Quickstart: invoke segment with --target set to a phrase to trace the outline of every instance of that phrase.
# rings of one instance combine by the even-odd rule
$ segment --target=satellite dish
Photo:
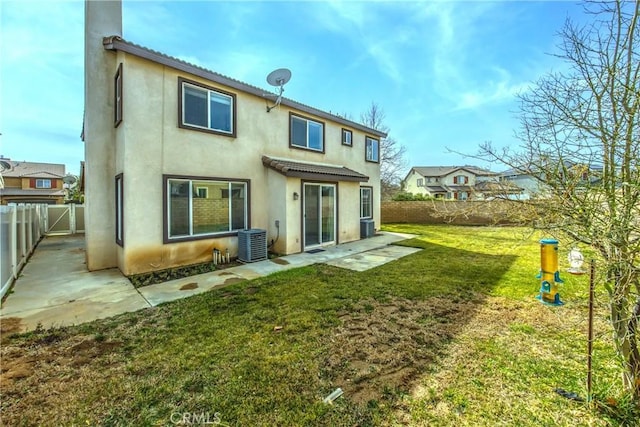
[[[0,172],[12,169],[13,167],[13,165],[9,162],[5,160],[0,160]]]
[[[62,179],[64,183],[70,185],[74,184],[77,180],[78,179],[74,176],[70,174],[66,174]]]
[[[271,72],[267,77],[267,82],[273,86],[277,86],[281,87],[289,81],[291,77],[291,71],[285,68],[280,68],[282,69],[277,69]]]
[[[274,108],[280,104],[282,99],[282,94],[284,91],[284,85],[290,80],[291,76],[291,71],[285,68],[281,68],[275,70],[268,74],[266,79],[269,84],[273,86],[279,87],[279,93],[274,105],[270,107],[268,105],[266,111],[269,112]]]

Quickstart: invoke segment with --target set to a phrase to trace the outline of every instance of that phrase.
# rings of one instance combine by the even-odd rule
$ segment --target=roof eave
[[[103,45],[105,50],[116,51],[121,51],[182,71],[261,98],[269,99],[272,94],[266,94],[264,90],[258,88],[211,71],[188,63],[158,52],[128,42],[118,36],[110,36],[103,39]],[[306,113],[344,125],[381,138],[385,138],[387,133],[379,131],[314,108],[283,97],[280,104],[297,110]]]

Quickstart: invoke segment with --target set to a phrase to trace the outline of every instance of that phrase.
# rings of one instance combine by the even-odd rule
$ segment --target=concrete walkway
[[[0,313],[0,323],[13,325],[10,329],[16,331],[34,330],[40,323],[45,328],[78,324],[127,312],[131,312],[204,292],[216,287],[252,279],[288,269],[321,263],[358,271],[367,270],[416,252],[421,249],[388,245],[413,236],[393,233],[382,233],[374,237],[330,247],[318,253],[301,253],[197,275],[136,289],[117,269],[112,269],[90,272],[86,270],[84,244],[84,235],[48,237],[41,241],[2,306]]]

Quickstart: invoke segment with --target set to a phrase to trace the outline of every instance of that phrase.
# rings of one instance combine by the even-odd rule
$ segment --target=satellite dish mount
[[[268,113],[274,108],[280,104],[282,99],[282,95],[284,91],[284,85],[290,80],[291,76],[291,70],[284,68],[273,70],[266,79],[269,84],[276,87],[279,87],[279,91],[278,96],[275,102],[272,106],[267,105],[266,110]]]

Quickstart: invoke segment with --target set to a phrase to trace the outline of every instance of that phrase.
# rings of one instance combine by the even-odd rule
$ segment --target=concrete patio
[[[364,271],[416,252],[421,249],[389,245],[414,236],[384,232],[371,238],[329,247],[318,253],[300,253],[219,270],[212,272],[143,287],[137,289],[116,268],[91,272],[86,270],[83,235],[47,237],[41,241],[2,305],[0,312],[0,323],[9,322],[16,325],[12,330],[26,331],[35,329],[39,325],[45,328],[72,325],[135,311],[201,293],[217,287],[253,279],[289,269],[320,263],[358,271]]]

